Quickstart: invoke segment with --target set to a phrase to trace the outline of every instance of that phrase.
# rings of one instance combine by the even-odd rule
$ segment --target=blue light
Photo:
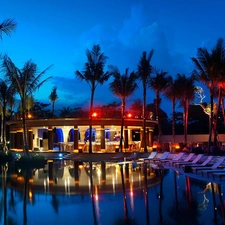
[[[62,157],[62,153],[60,153],[59,155],[60,159]]]

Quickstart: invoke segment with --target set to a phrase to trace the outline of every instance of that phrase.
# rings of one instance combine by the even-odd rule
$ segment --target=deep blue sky
[[[155,53],[152,59],[152,64],[172,75],[179,73],[191,74],[193,67],[190,57],[195,56],[197,48],[204,46],[210,49],[214,46],[218,38],[225,38],[224,24],[225,20],[225,0],[121,0],[94,0],[84,0],[80,1],[74,0],[55,1],[45,0],[1,0],[0,21],[9,18],[14,18],[18,24],[17,28],[11,37],[3,36],[3,40],[0,40],[0,51],[9,55],[17,67],[21,68],[24,62],[31,59],[37,64],[40,71],[52,64],[54,65],[45,76],[53,76],[52,80],[47,83],[35,94],[35,98],[41,101],[49,102],[48,98],[53,86],[57,86],[59,98],[55,105],[57,109],[60,105],[73,107],[81,105],[89,106],[90,90],[87,84],[76,80],[74,73],[75,69],[82,70],[86,59],[85,53],[87,48],[91,49],[94,44],[100,44],[103,52],[109,57],[106,65],[116,65],[123,72],[127,66],[131,70],[136,70],[139,60],[143,51],[149,51],[155,48]],[[107,104],[115,101],[120,102],[108,90],[108,82],[102,86],[98,86],[95,95],[95,105]],[[142,99],[142,88],[141,83],[139,90],[130,98],[130,102],[137,98]],[[163,99],[162,107],[169,115],[171,111],[171,104]],[[152,102],[155,97],[153,91],[148,91],[148,103]]]

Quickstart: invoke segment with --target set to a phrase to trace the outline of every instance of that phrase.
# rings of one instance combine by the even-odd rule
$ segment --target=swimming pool
[[[48,224],[109,225],[131,224],[138,225],[152,225],[163,224],[168,225],[183,224],[193,225],[202,224],[208,225],[215,224],[224,224],[224,218],[223,197],[224,185],[209,183],[188,177],[172,170],[155,170],[143,164],[137,165],[130,163],[120,165],[111,162],[79,163],[70,161],[56,160],[48,163],[45,168],[28,170],[18,168],[2,167],[1,172],[1,197],[2,201],[1,214],[1,224],[24,224],[31,225]]]

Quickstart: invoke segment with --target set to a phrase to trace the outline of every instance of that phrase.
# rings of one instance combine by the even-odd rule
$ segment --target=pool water
[[[216,224],[220,225],[225,224],[223,199],[224,185],[220,185],[213,183],[208,183],[187,177],[172,170],[155,170],[143,164],[137,165],[130,164],[118,165],[115,163],[79,163],[77,172],[75,162],[61,161],[51,161],[42,169],[24,169],[12,166],[1,166],[1,189],[0,194],[1,201],[0,216],[1,224],[30,225],[59,225],[63,224],[92,225],[156,225],[160,224],[169,225],[207,225]]]

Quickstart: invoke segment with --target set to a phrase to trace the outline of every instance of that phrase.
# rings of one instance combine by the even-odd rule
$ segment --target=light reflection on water
[[[110,163],[93,163],[92,167],[88,162],[82,165],[69,161],[55,161],[47,164],[44,169],[36,169],[28,170],[1,166],[1,188],[0,195],[1,201],[0,216],[1,224],[29,225],[50,224],[54,224],[111,225],[121,225],[125,224],[144,225],[155,225],[159,224],[170,225],[180,224],[185,225],[216,224],[220,225],[225,223],[223,206],[224,202],[223,197],[224,185],[220,186],[214,183],[207,183],[193,179],[177,173],[172,170],[160,170],[155,171],[143,164],[137,168],[133,168],[131,164],[126,164],[121,166]]]

